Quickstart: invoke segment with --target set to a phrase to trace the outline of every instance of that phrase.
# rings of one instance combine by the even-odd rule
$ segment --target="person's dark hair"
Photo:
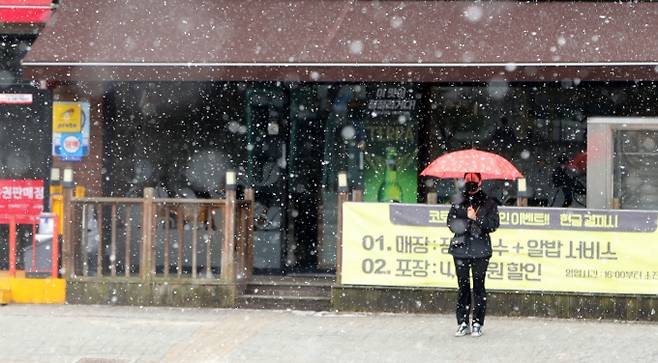
[[[474,172],[468,172],[466,173],[465,173],[463,178],[466,179],[467,175],[472,174],[474,174],[478,179],[478,181],[482,181],[482,178],[480,173]]]

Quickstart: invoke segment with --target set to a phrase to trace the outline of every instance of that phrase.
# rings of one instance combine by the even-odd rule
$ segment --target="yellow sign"
[[[658,231],[658,212],[632,211],[604,211],[546,208],[526,208],[500,207],[501,227],[491,235],[493,251],[487,274],[487,287],[491,289],[578,292],[658,294]],[[342,284],[360,285],[457,287],[453,258],[447,253],[452,234],[445,225],[449,206],[370,203],[345,203],[343,209],[343,245]]]
[[[81,108],[80,103],[72,102],[53,102],[53,133],[69,133],[82,132],[82,127]]]
[[[17,271],[17,277],[9,277],[7,271],[0,271],[0,303],[5,304],[9,303],[32,304],[60,304],[65,303],[66,291],[66,280],[59,278],[45,278],[41,279],[33,278],[25,278],[23,271]]]

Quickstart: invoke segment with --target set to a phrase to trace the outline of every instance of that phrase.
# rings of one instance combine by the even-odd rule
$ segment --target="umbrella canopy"
[[[435,160],[421,172],[421,176],[432,176],[442,178],[462,178],[466,172],[480,173],[483,180],[493,179],[516,180],[524,176],[507,160],[499,155],[474,149],[468,149],[444,154]]]

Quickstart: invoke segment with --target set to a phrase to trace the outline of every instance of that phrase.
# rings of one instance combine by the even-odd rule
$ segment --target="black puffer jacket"
[[[460,258],[489,258],[492,254],[491,240],[489,234],[495,231],[499,226],[499,216],[496,201],[488,196],[481,190],[472,195],[463,194],[460,202],[453,204],[448,216],[447,224],[451,231],[457,236],[464,236],[464,244],[458,247],[450,245],[449,253],[454,256]],[[469,219],[467,215],[467,210],[470,205],[477,210],[476,216],[476,220]]]

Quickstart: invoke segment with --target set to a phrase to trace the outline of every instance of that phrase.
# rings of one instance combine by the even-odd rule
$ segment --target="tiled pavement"
[[[488,317],[484,335],[479,338],[451,336],[455,328],[454,317],[445,315],[368,314],[254,310],[235,310],[56,305],[9,305],[0,307],[0,362],[73,362],[77,363],[172,362],[463,362],[654,362],[658,361],[658,324]]]

